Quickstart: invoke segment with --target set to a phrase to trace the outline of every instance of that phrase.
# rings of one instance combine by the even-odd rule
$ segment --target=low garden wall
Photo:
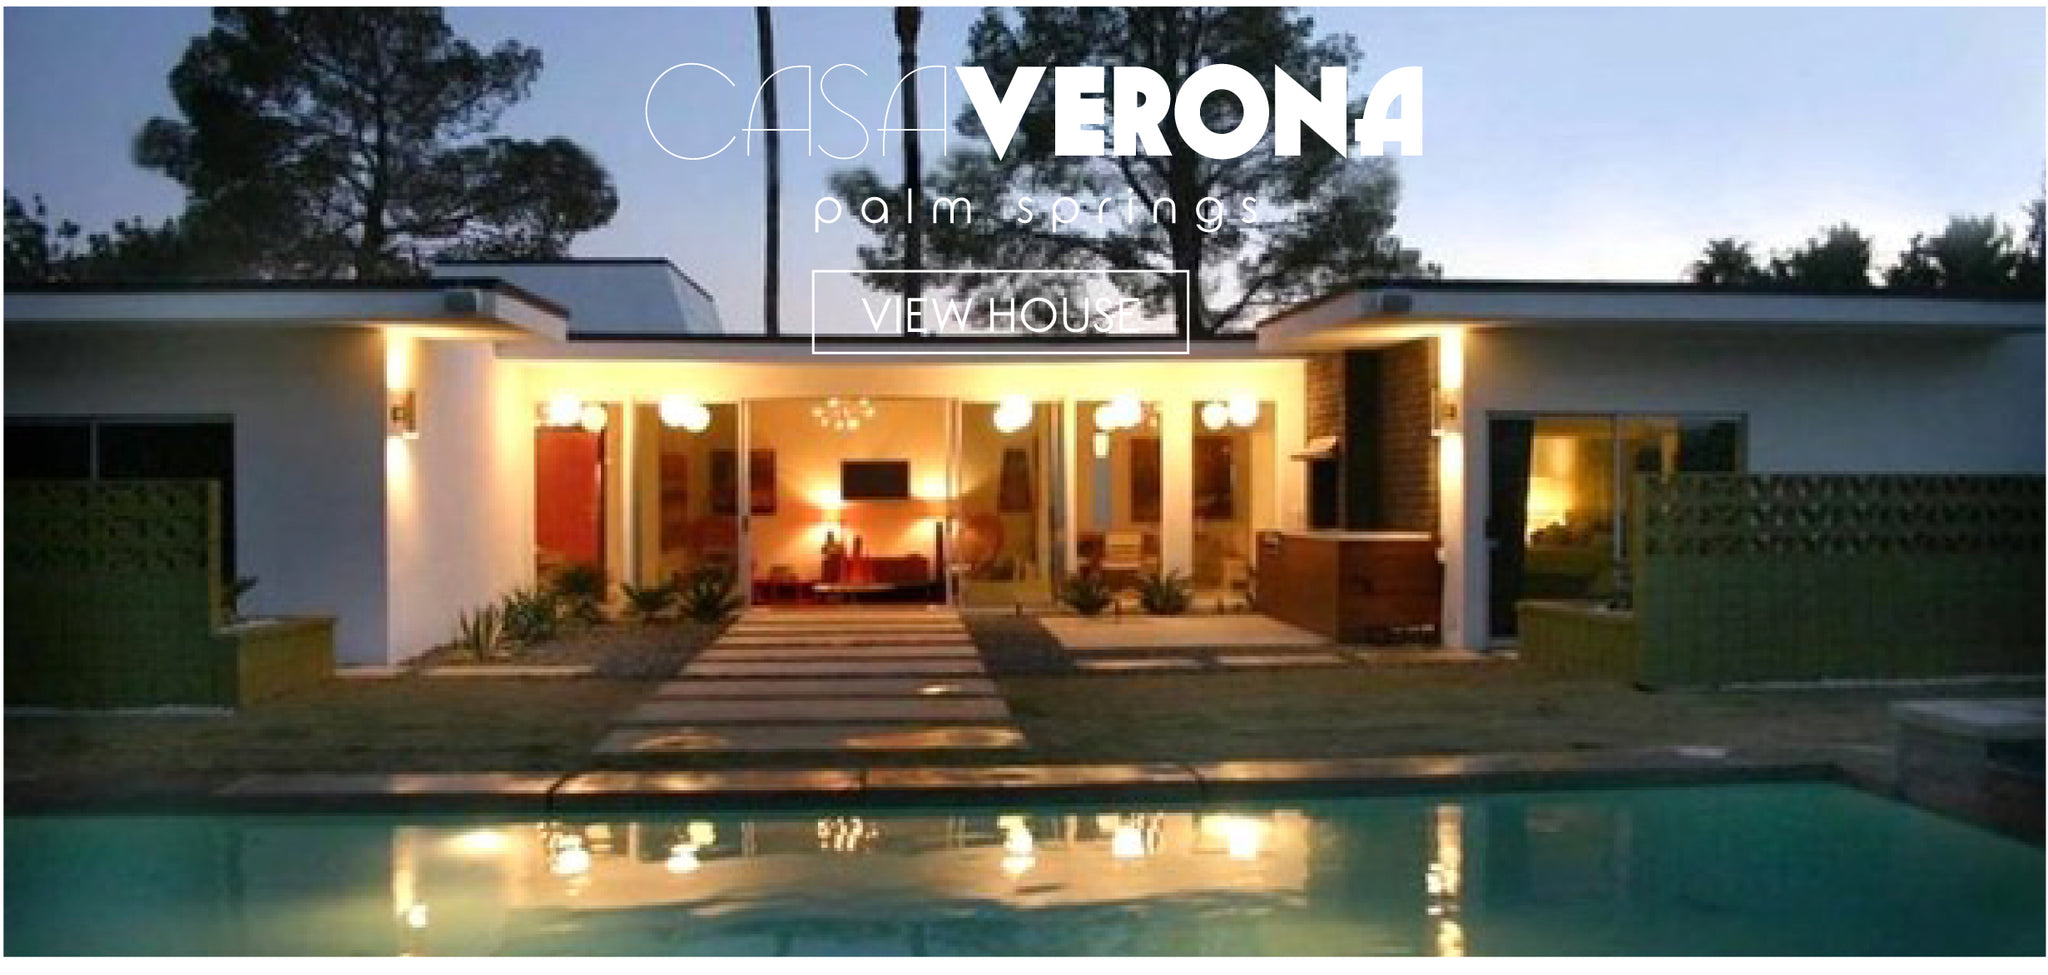
[[[1633,586],[1632,627],[1617,614],[1603,619],[1577,608],[1527,602],[1522,609],[1524,658],[1545,669],[1612,676],[1658,687],[1748,682],[2042,673],[2043,667],[2043,478],[2036,476],[1779,475],[1640,475],[1634,486],[1628,535]]]
[[[48,482],[9,481],[5,489],[5,635],[6,701],[10,707],[101,708],[168,706],[232,707],[325,680],[333,670],[331,618],[251,621],[222,627],[218,487],[209,481]]]

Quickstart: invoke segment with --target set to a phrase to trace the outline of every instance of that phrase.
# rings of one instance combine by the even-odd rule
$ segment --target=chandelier
[[[857,430],[864,421],[874,418],[875,410],[868,397],[844,398],[834,396],[811,408],[811,414],[824,428],[838,432]]]

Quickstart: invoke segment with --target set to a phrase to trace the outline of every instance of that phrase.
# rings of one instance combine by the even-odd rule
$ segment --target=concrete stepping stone
[[[998,689],[994,682],[983,678],[869,677],[865,678],[816,679],[812,678],[767,679],[681,680],[661,684],[656,693],[659,698],[695,699],[806,697],[981,697],[997,695]]]
[[[1347,664],[1349,661],[1335,653],[1329,652],[1274,654],[1229,654],[1216,656],[1217,663],[1224,667],[1277,667],[1334,666]]]
[[[882,659],[927,658],[978,658],[978,651],[971,645],[945,646],[908,646],[879,645],[875,646],[715,646],[701,653],[697,659],[720,660],[750,659],[756,660]]]
[[[972,644],[966,636],[942,633],[924,634],[889,631],[864,634],[833,633],[812,635],[794,635],[722,636],[714,645],[723,646],[828,645],[841,646],[871,644]]]
[[[1120,673],[1125,672],[1168,672],[1201,670],[1204,666],[1198,661],[1184,658],[1166,657],[1144,658],[1112,658],[1081,660],[1074,662],[1076,669],[1086,672]]]
[[[752,723],[889,722],[944,723],[949,722],[1004,722],[1011,717],[1001,698],[981,697],[872,698],[850,698],[689,700],[657,698],[644,702],[620,719],[620,724],[661,725],[742,722]]]
[[[979,659],[923,657],[886,660],[854,660],[832,659],[804,660],[706,660],[701,658],[686,666],[683,677],[743,677],[752,678],[797,677],[819,678],[832,677],[869,677],[948,676],[952,675],[981,676],[983,671]]]
[[[598,756],[797,751],[903,751],[1023,748],[1023,734],[1009,726],[910,727],[879,724],[816,724],[808,725],[775,725],[687,726],[624,728],[612,731],[596,746]]]

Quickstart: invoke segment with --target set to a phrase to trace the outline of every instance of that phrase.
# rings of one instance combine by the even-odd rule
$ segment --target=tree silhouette
[[[903,124],[904,186],[922,186],[918,85],[913,77],[911,82],[902,86],[903,106],[902,112]],[[911,77],[918,67],[916,48],[922,18],[920,6],[900,6],[895,8],[893,22],[899,45],[899,78]],[[900,275],[900,292],[907,310],[910,302],[922,294],[923,260],[923,238],[914,222],[906,220],[902,268],[910,273]]]
[[[1844,222],[1825,229],[1820,237],[1810,239],[1802,246],[1771,260],[1771,277],[1774,282],[1795,288],[1823,291],[1851,291],[1871,288],[1871,241],[1848,223]]]
[[[1898,263],[1884,272],[1888,285],[1899,288],[1982,293],[1992,293],[2012,289],[2020,259],[2010,231],[1989,214],[1981,217],[1953,216],[1942,233],[1932,236],[1915,234],[1908,248],[1899,255]]]
[[[1758,264],[1749,243],[1730,238],[1709,240],[1700,259],[1690,267],[1691,280],[1700,285],[1725,286],[1754,285],[1769,281],[1769,274]]]
[[[413,275],[435,254],[501,257],[553,257],[565,254],[575,235],[610,221],[618,200],[607,173],[589,154],[567,139],[530,141],[488,136],[506,108],[524,98],[542,66],[541,52],[509,40],[486,54],[454,35],[437,8],[224,8],[215,11],[212,31],[192,41],[169,77],[183,119],[152,118],[136,138],[136,161],[182,183],[188,194],[182,228],[247,273],[262,275],[383,277]]]
[[[1118,276],[1118,283],[1151,314],[1171,313],[1199,335],[1242,324],[1260,307],[1281,304],[1372,278],[1435,274],[1391,234],[1399,183],[1389,161],[1346,157],[1312,135],[1304,138],[1300,156],[1279,156],[1269,130],[1260,143],[1235,159],[1210,159],[1188,147],[1173,124],[1161,126],[1168,154],[1078,157],[1055,153],[1052,85],[1041,84],[1005,154],[954,150],[918,197],[966,197],[977,209],[972,222],[930,220],[918,214],[924,258],[948,267],[1025,268],[1058,270],[1149,269],[1161,274]],[[1324,66],[1347,66],[1357,80],[1362,56],[1349,34],[1317,35],[1313,18],[1283,8],[1034,8],[986,10],[971,30],[965,64],[984,67],[1000,92],[1019,67],[1039,65],[1144,66],[1158,73],[1172,92],[1200,68],[1219,63],[1252,67],[1271,100],[1274,66],[1311,86]],[[1042,214],[1047,201],[1064,194],[1130,202],[1139,219],[1114,219],[1099,228],[1051,230]],[[909,215],[892,210],[888,222],[862,226],[875,237],[858,252],[867,269],[902,268],[910,257]],[[832,185],[849,211],[870,195],[901,200],[903,192],[867,169],[836,174]],[[1204,102],[1203,115],[1213,132],[1233,129],[1243,113],[1235,99],[1220,95]],[[1042,216],[1030,225],[994,218],[996,208],[1026,194],[1036,197]],[[1231,217],[1207,233],[1193,211],[1205,196],[1221,202]],[[956,131],[974,140],[985,136],[977,114],[965,108],[954,122]],[[1241,199],[1258,200],[1259,223],[1239,222]],[[1149,219],[1161,199],[1170,199],[1173,219]],[[1363,98],[1354,98],[1348,112],[1355,118],[1363,109]],[[886,288],[887,276],[876,275],[870,284]],[[1188,286],[1169,273],[1187,271]]]
[[[779,116],[776,86],[769,81],[775,73],[771,8],[758,5],[755,9],[759,69],[763,85],[761,93],[764,125],[766,175],[762,321],[767,335],[774,336],[781,334],[779,310],[781,193]]]

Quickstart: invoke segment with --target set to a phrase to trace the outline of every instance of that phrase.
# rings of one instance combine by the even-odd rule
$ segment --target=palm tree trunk
[[[779,302],[780,272],[779,262],[781,193],[780,162],[779,117],[775,85],[766,83],[774,73],[773,32],[770,7],[758,6],[756,16],[759,68],[765,87],[762,93],[765,145],[766,182],[764,215],[765,227],[762,316],[766,335],[780,335]]]
[[[903,115],[904,185],[913,193],[906,198],[907,218],[903,268],[909,273],[903,274],[901,292],[905,313],[909,311],[909,302],[921,294],[920,275],[923,265],[923,247],[916,221],[916,199],[914,192],[920,185],[921,168],[919,118],[917,83],[914,79],[903,87]],[[894,22],[899,45],[899,66],[902,77],[909,77],[917,68],[916,44],[921,22],[921,7],[896,7]]]

